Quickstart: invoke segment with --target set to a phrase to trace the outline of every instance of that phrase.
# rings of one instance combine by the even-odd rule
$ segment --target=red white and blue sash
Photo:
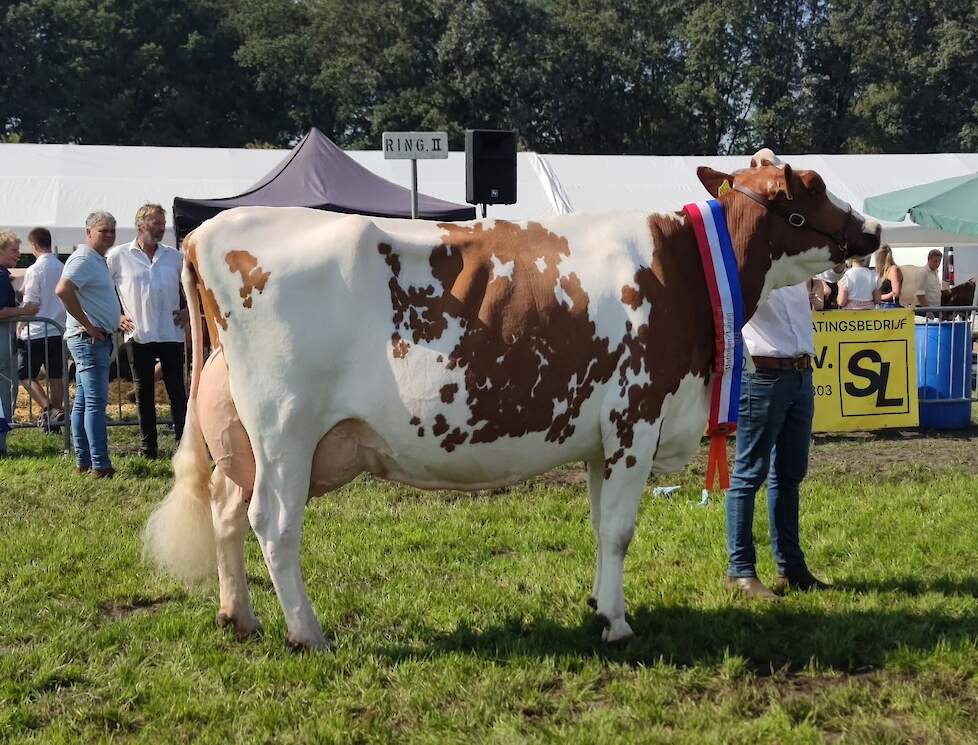
[[[715,330],[715,358],[708,432],[711,441],[705,488],[712,490],[715,476],[719,474],[720,488],[729,488],[729,473],[726,451],[726,438],[736,430],[739,405],[741,375],[743,362],[742,328],[744,324],[743,300],[737,266],[723,208],[719,201],[713,199],[686,205],[684,209],[694,229],[711,303]]]

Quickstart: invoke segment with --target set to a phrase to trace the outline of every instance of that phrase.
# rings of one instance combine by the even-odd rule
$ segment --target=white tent
[[[169,209],[174,196],[209,198],[235,195],[254,184],[281,160],[286,151],[272,150],[13,144],[0,144],[0,229],[12,229],[24,237],[34,225],[51,228],[56,245],[66,249],[84,240],[84,220],[89,212],[99,209],[114,213],[119,223],[119,241],[132,240],[134,212],[144,202],[157,202]],[[749,156],[594,156],[518,154],[518,204],[489,206],[489,217],[524,220],[557,212],[637,209],[652,211],[673,210],[706,195],[694,173],[699,164],[729,171],[746,166]],[[978,154],[920,154],[912,155],[782,155],[793,166],[818,170],[832,191],[861,210],[865,198],[888,191],[978,171]],[[465,202],[464,153],[453,152],[447,159],[419,162],[419,190],[447,200]],[[884,239],[897,247],[898,261],[908,260],[899,247],[930,246],[978,246],[978,238],[947,234],[906,223],[885,223]],[[356,160],[379,175],[405,186],[410,186],[410,163],[384,159],[381,151],[349,151]]]

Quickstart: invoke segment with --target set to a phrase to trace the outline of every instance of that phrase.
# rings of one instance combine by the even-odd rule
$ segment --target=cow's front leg
[[[308,495],[313,450],[291,440],[288,445],[295,447],[281,447],[272,455],[256,450],[256,482],[248,513],[249,519],[258,539],[288,626],[288,646],[293,649],[322,649],[330,647],[305,591],[300,564],[300,548],[303,514]],[[285,437],[280,437],[279,443],[284,445]]]
[[[596,612],[607,623],[601,638],[608,642],[621,642],[635,635],[625,618],[625,603],[623,589],[623,569],[624,559],[634,533],[639,505],[651,468],[651,456],[657,437],[658,427],[636,427],[631,446],[623,451],[619,446],[611,450],[612,456],[606,460],[600,494],[599,553],[599,577]]]
[[[214,529],[220,592],[220,606],[217,616],[218,625],[224,627],[233,626],[238,639],[243,639],[256,633],[260,628],[260,624],[253,611],[246,575],[244,555],[244,543],[249,527],[246,498],[244,490],[228,479],[220,470],[215,468],[211,481],[211,510]]]

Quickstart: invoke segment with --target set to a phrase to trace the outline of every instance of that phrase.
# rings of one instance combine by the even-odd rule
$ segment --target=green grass
[[[12,434],[10,448],[22,455],[0,462],[0,742],[407,742],[966,743],[978,741],[978,588],[974,472],[978,458],[931,467],[912,460],[925,441],[895,442],[911,456],[878,472],[867,459],[885,443],[832,440],[816,447],[815,469],[804,488],[802,534],[811,567],[835,582],[835,590],[816,595],[793,594],[775,608],[738,600],[721,589],[725,560],[723,505],[697,506],[701,463],[680,477],[685,489],[672,500],[645,498],[626,568],[626,596],[637,639],[621,648],[606,649],[586,604],[595,556],[584,488],[541,479],[497,494],[426,493],[364,478],[308,507],[302,564],[312,600],[337,649],[317,655],[288,653],[282,616],[255,541],[248,539],[248,570],[264,636],[241,644],[215,626],[216,590],[189,592],[141,564],[139,536],[144,519],[168,487],[169,463],[140,460],[131,429],[111,431],[119,477],[108,483],[75,474],[53,439],[31,431]],[[762,500],[756,526],[762,580],[773,576]]]

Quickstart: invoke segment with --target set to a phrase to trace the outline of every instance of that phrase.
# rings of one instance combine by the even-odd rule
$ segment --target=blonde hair
[[[0,231],[0,248],[4,248],[11,244],[20,243],[20,239],[18,235],[11,231]]]
[[[165,219],[166,213],[161,205],[153,203],[147,203],[138,208],[135,218],[135,226],[137,227],[145,221],[151,216],[157,214],[161,214]]]
[[[883,244],[874,254],[873,260],[874,262],[874,267],[879,278],[885,278],[890,268],[895,265],[891,247],[887,244]]]

